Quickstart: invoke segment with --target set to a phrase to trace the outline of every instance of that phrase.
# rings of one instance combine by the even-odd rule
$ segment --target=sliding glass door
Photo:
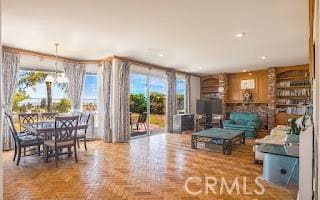
[[[130,75],[130,123],[131,137],[143,136],[148,134],[148,108],[147,110],[148,104],[148,76],[142,74],[132,73]]]
[[[166,84],[167,86],[167,82],[165,78],[160,77],[150,76],[149,79],[149,93],[150,107],[149,128],[150,134],[161,133],[165,132],[166,120],[166,114],[165,116],[166,109],[167,89]]]
[[[132,72],[130,75],[130,121],[131,137],[135,137],[147,135],[164,132],[166,124],[166,119],[165,115],[166,109],[167,87],[167,82],[165,78],[141,73]]]

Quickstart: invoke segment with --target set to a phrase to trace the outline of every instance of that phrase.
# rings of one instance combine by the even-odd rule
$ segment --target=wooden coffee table
[[[191,148],[196,149],[197,147],[197,143],[200,142],[210,142],[214,141],[218,143],[220,142],[223,146],[223,154],[225,154],[230,155],[232,151],[232,146],[234,142],[240,141],[240,143],[245,144],[245,135],[244,131],[238,130],[234,130],[218,128],[211,128],[199,132],[193,133],[191,139]]]

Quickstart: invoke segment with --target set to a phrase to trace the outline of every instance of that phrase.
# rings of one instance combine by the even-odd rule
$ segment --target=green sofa
[[[258,130],[260,126],[259,117],[257,113],[241,112],[233,112],[231,113],[230,114],[230,119],[224,121],[223,125],[224,129],[241,130],[243,130],[245,133],[245,137],[248,138],[255,138]]]

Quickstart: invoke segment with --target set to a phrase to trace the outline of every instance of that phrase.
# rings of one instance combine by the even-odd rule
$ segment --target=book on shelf
[[[278,108],[276,109],[276,113],[280,113],[295,114],[300,115],[309,114],[309,116],[312,112],[312,107],[309,105],[305,105],[307,106],[292,107]]]
[[[310,86],[310,81],[308,80],[295,80],[293,81],[282,81],[277,83],[277,87],[287,87],[302,86]]]
[[[281,105],[285,104],[290,105],[306,105],[311,104],[311,100],[309,99],[292,99],[282,98],[277,100],[277,104],[281,104]]]
[[[203,97],[209,99],[213,99],[220,98],[220,93],[216,92],[211,92],[213,93],[206,93],[202,95]]]
[[[291,90],[283,89],[278,89],[277,91],[277,95],[281,97],[282,96],[310,96],[311,92],[310,88],[302,88],[300,89]]]

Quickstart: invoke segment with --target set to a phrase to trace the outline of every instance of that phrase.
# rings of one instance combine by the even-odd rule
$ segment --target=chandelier
[[[65,74],[60,72],[59,73],[57,69],[58,67],[58,48],[59,44],[57,43],[55,43],[56,54],[55,57],[55,70],[52,74],[52,72],[47,75],[45,79],[45,82],[56,83],[60,84],[63,83],[68,83],[69,81],[67,77],[65,77]]]

